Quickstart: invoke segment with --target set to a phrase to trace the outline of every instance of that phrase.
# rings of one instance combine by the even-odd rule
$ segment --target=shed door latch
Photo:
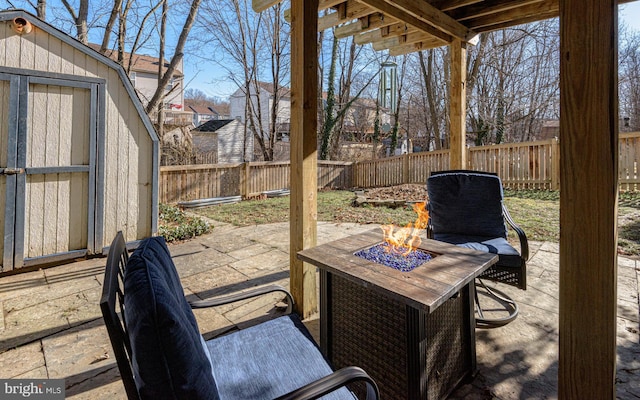
[[[24,168],[5,168],[1,170],[0,170],[2,174],[7,175],[12,175],[21,174],[25,172]]]

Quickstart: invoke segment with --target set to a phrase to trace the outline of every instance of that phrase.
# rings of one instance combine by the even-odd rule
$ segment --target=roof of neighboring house
[[[275,93],[275,87],[273,83],[261,82],[260,80],[258,83],[259,86],[268,92],[272,94]],[[289,88],[285,86],[278,86],[278,93],[280,97],[290,97],[291,93],[290,88]]]
[[[200,125],[192,130],[196,132],[215,132],[221,128],[234,121],[237,121],[234,119],[228,119],[224,120],[210,120]]]
[[[219,103],[215,105],[211,106],[208,107],[220,115],[229,115],[230,113],[230,103],[226,102],[222,102],[224,103]]]
[[[257,83],[260,88],[266,91],[271,94],[274,94],[275,90],[273,83],[258,81]],[[280,98],[287,98],[291,97],[291,92],[289,87],[283,86],[278,86],[278,94]],[[240,86],[231,96],[242,96],[244,93],[244,87]]]
[[[132,59],[131,71],[137,72],[158,73],[159,58],[150,56],[149,55],[133,54]],[[118,59],[118,54],[117,50],[111,49],[107,49],[104,55],[115,61]],[[126,67],[132,54],[125,52],[123,56],[123,65]],[[173,76],[178,77],[183,77],[183,72],[176,68]],[[99,51],[101,46],[97,44],[91,43],[88,46],[97,51]],[[169,60],[163,64],[163,72],[169,65]]]
[[[539,138],[540,140],[544,140],[551,139],[555,137],[559,137],[560,125],[560,120],[548,120],[544,121],[540,131]]]
[[[201,115],[210,114],[218,114],[210,107],[209,107],[201,105],[188,105],[187,107],[193,111],[193,112]]]

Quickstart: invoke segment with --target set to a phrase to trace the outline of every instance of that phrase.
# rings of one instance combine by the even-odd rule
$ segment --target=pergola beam
[[[451,36],[467,42],[477,34],[445,13],[434,7],[425,1],[405,0],[384,0],[389,4],[429,24],[438,30],[446,33]]]
[[[254,12],[259,13],[281,2],[283,0],[252,0],[252,8]]]
[[[338,7],[343,8],[336,12],[324,15],[318,19],[318,31],[322,31],[336,26],[341,23],[362,17],[367,15],[371,12],[370,8],[366,5],[354,0],[350,0],[340,4]]]
[[[482,31],[486,31],[488,27],[506,22],[510,22],[510,26],[516,25],[513,22],[514,19],[519,18],[533,17],[540,21],[540,15],[545,14],[543,15],[553,14],[557,16],[559,8],[557,1],[545,1],[526,5],[516,9],[509,9],[489,15],[475,16],[465,21],[465,24],[475,30]]]
[[[390,56],[399,56],[419,51],[431,49],[447,45],[448,44],[438,39],[433,38],[421,42],[401,45],[388,48]]]
[[[330,8],[338,6],[340,4],[345,2],[345,0],[319,0],[318,5],[318,11],[322,11]]]
[[[342,38],[377,29],[397,23],[397,19],[387,16],[385,16],[379,12],[376,11],[358,19],[358,21],[340,26],[335,29],[334,34],[337,38]]]
[[[560,133],[562,143],[560,154],[560,270],[559,311],[559,399],[616,399],[616,389],[617,245],[618,155],[618,49],[617,0],[561,0],[560,5]]]
[[[360,0],[364,3],[368,5],[375,10],[407,23],[424,32],[432,35],[447,42],[451,42],[453,40],[453,36],[435,27],[423,19],[421,19],[396,6],[395,2],[389,4],[389,0]]]
[[[467,19],[480,17],[490,15],[515,9],[532,4],[544,2],[544,0],[486,0],[481,3],[476,3],[476,4],[450,11],[449,15],[458,21],[463,21]]]
[[[455,39],[450,45],[451,71],[450,96],[450,152],[449,156],[450,160],[450,169],[458,170],[467,168],[466,159],[466,57],[467,59],[466,43],[459,39]]]
[[[361,45],[369,43],[373,43],[389,38],[416,32],[417,30],[403,23],[397,23],[388,26],[382,27],[378,29],[360,34],[354,36],[355,43]]]
[[[486,0],[434,0],[429,3],[434,7],[442,11],[447,11],[458,8],[468,6],[473,4],[480,3],[484,2]]]
[[[399,46],[403,45],[407,45],[434,40],[432,36],[423,33],[418,31],[402,35],[398,35],[380,40],[373,43],[373,49],[377,51],[388,49]]]
[[[296,254],[301,250],[315,246],[317,242],[317,139],[318,45],[317,40],[318,0],[291,0],[291,113],[290,146],[291,168],[290,175],[291,185],[290,208],[290,289],[295,302],[295,309],[305,319],[318,311],[316,276],[316,268],[298,259]]]

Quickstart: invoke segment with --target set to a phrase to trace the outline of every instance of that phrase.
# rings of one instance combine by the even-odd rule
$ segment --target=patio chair
[[[100,305],[128,399],[316,399],[355,399],[347,386],[357,382],[367,399],[378,399],[378,389],[374,381],[360,368],[349,367],[333,372],[297,315],[289,313],[293,302],[290,294],[282,287],[272,286],[218,298],[191,302],[187,301],[171,256],[163,238],[156,237],[143,240],[129,258],[122,234],[118,232],[109,250]],[[201,336],[192,308],[217,306],[262,295],[274,291],[282,291],[288,299],[288,314],[208,341]]]
[[[428,207],[430,219],[426,234],[431,238],[449,243],[499,255],[499,261],[483,273],[480,277],[514,286],[526,291],[526,262],[528,258],[528,241],[525,233],[513,220],[503,202],[503,194],[502,183],[497,174],[477,171],[459,170],[433,172],[427,181]],[[478,327],[487,328],[502,326],[516,318],[518,311],[517,304],[502,292],[486,286],[480,278],[476,286],[480,285],[493,300],[501,304],[507,312],[507,316],[500,318],[485,318],[476,291],[476,298],[478,317],[476,321]],[[516,232],[519,242],[519,251],[507,241],[507,225]]]

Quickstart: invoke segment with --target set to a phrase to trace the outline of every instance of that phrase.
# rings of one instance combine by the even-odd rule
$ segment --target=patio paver
[[[66,378],[67,397],[73,399],[103,399],[126,398],[101,316],[98,304],[106,258],[97,258],[37,271],[0,278],[0,378]],[[475,379],[452,394],[452,399],[557,399],[558,305],[558,244],[546,243],[531,243],[527,292],[501,285],[500,289],[515,299],[520,307],[520,316],[508,326],[491,330],[478,330],[476,344],[479,371]],[[288,286],[289,240],[289,224],[281,223],[238,228],[227,224],[215,223],[214,233],[170,246],[187,296],[206,297],[273,283]],[[619,256],[618,289],[618,338],[617,393],[619,399],[640,399],[640,330],[639,295],[640,261]],[[230,306],[195,311],[201,330],[207,339],[232,330],[279,311],[276,306],[282,296],[273,296]],[[322,223],[318,224],[318,243],[325,242],[376,228],[372,225]],[[318,318],[306,322],[317,338]]]

